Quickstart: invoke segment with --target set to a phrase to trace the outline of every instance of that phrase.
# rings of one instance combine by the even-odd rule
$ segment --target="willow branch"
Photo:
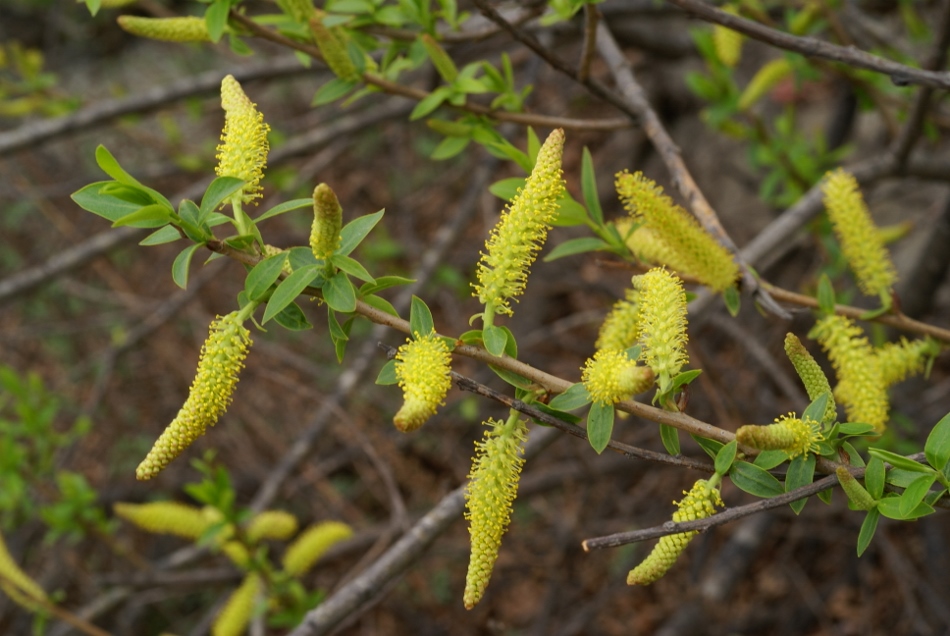
[[[668,2],[706,21],[715,23],[776,47],[811,57],[820,58],[887,75],[896,86],[903,86],[914,84],[942,89],[950,89],[950,73],[921,70],[882,58],[853,47],[843,47],[810,37],[795,36],[766,26],[739,16],[730,14],[700,0],[668,0]]]

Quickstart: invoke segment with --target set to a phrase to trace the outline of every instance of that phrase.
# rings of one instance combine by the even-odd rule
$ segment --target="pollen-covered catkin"
[[[819,424],[810,419],[799,419],[792,413],[778,418],[771,425],[745,425],[738,428],[736,432],[736,439],[740,444],[761,450],[781,450],[787,452],[790,458],[818,451],[818,444],[822,438]]]
[[[139,504],[121,502],[114,504],[113,509],[116,515],[151,533],[172,535],[194,540],[199,538],[214,521],[199,508],[176,502],[164,501]]]
[[[582,381],[593,402],[599,403],[612,404],[647,390],[652,386],[654,377],[650,368],[637,365],[635,360],[630,360],[625,351],[608,349],[598,351],[593,358],[587,360],[582,370]]]
[[[162,433],[136,471],[136,477],[141,480],[151,479],[199,437],[204,434],[208,426],[213,426],[228,407],[251,342],[249,331],[244,327],[237,310],[212,322],[209,335],[202,348],[196,375],[185,403],[175,418]]]
[[[936,356],[940,351],[940,345],[930,338],[920,339],[909,341],[902,336],[899,342],[885,344],[879,348],[875,349],[875,352],[885,385],[890,386],[902,381],[911,376],[918,375],[924,371],[927,359]]]
[[[246,182],[241,191],[241,201],[248,203],[262,196],[260,184],[266,164],[269,147],[267,135],[271,128],[264,123],[263,116],[249,99],[233,76],[228,75],[222,80],[221,91],[221,101],[225,114],[225,123],[216,157],[218,161],[215,171],[218,176],[227,176],[241,179]]]
[[[625,293],[625,298],[616,301],[601,326],[595,345],[597,350],[625,350],[637,344],[640,335],[639,322],[639,309],[636,289],[628,288]]]
[[[211,632],[213,636],[239,636],[244,633],[245,629],[252,618],[255,601],[262,588],[262,581],[258,574],[253,572],[246,575],[244,581],[231,595],[213,624]]]
[[[423,337],[417,333],[415,339],[410,339],[397,350],[395,372],[404,396],[403,405],[394,417],[394,424],[401,432],[410,432],[417,429],[436,413],[451,386],[450,366],[451,358],[448,347],[443,339],[433,332]]]
[[[117,18],[118,25],[130,34],[154,40],[176,42],[210,42],[211,38],[204,18],[191,16],[183,17],[153,18],[128,15],[122,15]]]
[[[353,536],[353,531],[348,525],[337,521],[328,521],[311,526],[300,535],[287,549],[282,560],[283,568],[288,574],[298,577],[308,572],[319,559],[334,545]]]
[[[679,278],[662,268],[654,268],[645,274],[633,277],[633,283],[638,292],[640,339],[643,348],[642,357],[653,371],[661,391],[668,390],[671,381],[688,361],[686,349],[687,305],[685,293]]]
[[[258,514],[248,523],[246,534],[249,541],[255,543],[264,540],[287,540],[298,530],[298,519],[289,512],[278,510],[268,510]]]

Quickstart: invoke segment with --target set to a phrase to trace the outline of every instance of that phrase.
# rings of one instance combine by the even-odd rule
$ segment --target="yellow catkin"
[[[342,216],[342,208],[336,195],[326,183],[320,183],[313,191],[313,202],[314,218],[309,241],[314,257],[319,260],[328,260],[339,247],[341,242]]]
[[[35,611],[42,603],[48,601],[46,593],[39,585],[22,570],[10,554],[2,534],[0,534],[0,589],[15,602],[30,611]]]
[[[635,257],[640,261],[649,265],[657,265],[666,266],[676,271],[684,272],[688,271],[690,264],[687,259],[681,258],[678,252],[669,245],[654,231],[642,224],[632,231],[630,229],[634,222],[630,217],[618,219],[615,224],[621,237],[626,237],[625,243]]]
[[[245,630],[253,615],[255,602],[263,587],[260,576],[255,573],[248,573],[241,584],[231,595],[212,626],[212,636],[240,636]]]
[[[639,565],[628,573],[627,585],[649,585],[663,576],[672,566],[698,531],[691,532],[679,533],[662,537],[649,556]],[[688,493],[684,491],[685,497],[677,504],[677,510],[671,519],[676,523],[706,518],[717,512],[715,507],[723,505],[718,488],[706,480],[699,479]]]
[[[653,371],[662,392],[668,391],[671,381],[688,361],[686,349],[687,335],[687,305],[685,293],[680,279],[662,268],[655,268],[645,274],[633,277],[633,283],[639,294],[640,318],[639,323],[641,334],[642,358]]]
[[[416,334],[416,339],[410,339],[398,349],[396,356],[396,376],[404,395],[404,403],[394,418],[394,424],[401,432],[410,432],[417,429],[435,413],[440,405],[444,404],[444,399],[451,386],[450,366],[451,356],[444,340],[433,332],[423,338]]]
[[[822,424],[833,424],[837,416],[836,406],[830,385],[826,376],[821,368],[801,342],[798,337],[791,333],[787,333],[785,340],[785,352],[803,383],[810,400],[814,400],[823,394],[828,394],[828,403],[822,419]]]
[[[246,531],[247,538],[253,543],[263,540],[287,540],[297,532],[298,526],[297,518],[289,512],[277,510],[272,510],[259,513],[249,522]]]
[[[779,58],[763,65],[750,81],[740,96],[737,105],[738,110],[743,111],[747,110],[757,102],[780,82],[793,72],[793,68],[786,58]]]
[[[697,220],[670,199],[656,183],[639,172],[632,174],[626,171],[616,174],[615,186],[624,207],[635,221],[640,221],[676,253],[683,269],[682,273],[690,276],[716,291],[721,292],[734,285],[739,275],[738,267],[732,259],[732,255],[701,227]]]
[[[887,343],[875,350],[875,352],[885,385],[890,386],[902,381],[911,376],[918,375],[923,372],[928,358],[936,356],[940,351],[939,345],[933,340],[929,338],[910,341],[901,336],[899,343]]]
[[[215,521],[200,509],[189,505],[168,501],[139,504],[119,502],[112,507],[116,515],[151,533],[162,534],[169,534],[193,540],[198,539]]]
[[[625,350],[637,344],[640,335],[639,324],[639,312],[636,289],[628,288],[625,293],[625,298],[617,301],[607,315],[600,329],[595,345],[598,350]]]
[[[480,601],[489,582],[499,550],[502,537],[510,521],[512,506],[517,494],[521,470],[524,462],[523,447],[527,432],[526,423],[514,412],[507,422],[490,420],[486,423],[492,427],[476,445],[476,451],[466,491],[466,510],[465,517],[469,522],[469,530],[471,541],[471,552],[463,599],[465,609],[471,609]]]
[[[714,25],[712,35],[714,48],[717,56],[724,65],[730,68],[736,66],[740,58],[741,54],[743,39],[743,35],[735,31],[719,25]],[[722,10],[732,15],[739,15],[736,5],[729,4],[722,7]]]
[[[266,164],[269,147],[267,135],[271,128],[263,120],[263,115],[259,112],[232,75],[228,75],[222,80],[221,91],[221,101],[225,114],[225,123],[221,138],[222,143],[217,147],[217,157],[216,175],[239,178],[247,182],[241,191],[241,198],[244,204],[262,196],[260,184]]]
[[[282,560],[283,568],[288,574],[298,577],[308,572],[319,559],[334,545],[353,536],[353,531],[349,526],[341,522],[329,521],[312,526],[303,532],[287,549]]]
[[[129,33],[137,36],[161,41],[182,42],[210,42],[211,38],[204,18],[198,17],[186,17],[152,18],[128,15],[118,16],[117,21],[120,27]]]
[[[844,255],[857,280],[858,286],[864,294],[881,297],[883,302],[888,302],[890,291],[898,278],[888,252],[881,240],[881,236],[871,217],[860,191],[856,179],[846,171],[839,169],[827,174],[822,186],[825,206]]]
[[[233,312],[223,317],[219,317],[211,324],[209,336],[201,350],[197,373],[186,401],[176,417],[163,432],[136,471],[136,477],[141,480],[151,479],[199,437],[204,434],[208,426],[213,426],[228,407],[251,342],[249,331],[244,327],[238,316],[239,312]]]
[[[638,366],[634,360],[630,360],[624,350],[599,350],[592,359],[588,359],[582,369],[582,381],[593,402],[612,404],[647,390],[652,386],[654,378],[651,368]]]
[[[348,81],[357,81],[360,77],[359,72],[351,59],[347,50],[348,38],[345,32],[339,27],[328,27],[323,23],[323,19],[327,14],[321,10],[315,10],[314,15],[309,18],[309,26],[314,39],[328,67],[338,78]]]
[[[872,424],[879,432],[885,428],[888,418],[889,404],[885,381],[877,358],[862,330],[846,317],[832,315],[820,319],[808,336],[817,340],[827,353],[836,371],[838,383],[834,390],[835,398],[845,407],[849,422],[861,422]]]
[[[535,166],[522,189],[518,192],[492,231],[477,267],[477,280],[475,294],[481,303],[497,314],[513,315],[508,300],[515,299],[524,292],[529,270],[546,239],[548,230],[558,211],[558,200],[564,192],[561,163],[565,138],[563,130],[557,128],[549,136],[540,149]]]
[[[819,424],[811,419],[799,419],[792,413],[776,419],[774,423],[769,425],[747,425],[739,427],[736,432],[736,439],[740,444],[761,450],[781,450],[787,452],[790,458],[819,450],[818,444],[822,439]]]

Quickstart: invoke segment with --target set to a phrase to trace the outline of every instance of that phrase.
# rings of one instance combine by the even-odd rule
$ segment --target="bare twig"
[[[585,20],[584,31],[584,36],[580,60],[578,65],[577,78],[581,83],[586,82],[589,77],[591,64],[596,46],[597,28],[600,15],[596,5],[592,4],[584,4],[584,11]]]
[[[706,21],[715,23],[779,48],[798,53],[808,57],[816,57],[844,63],[853,67],[888,75],[893,83],[898,86],[914,84],[944,89],[950,88],[950,73],[922,70],[897,63],[851,47],[843,47],[809,37],[795,36],[721,10],[700,0],[669,0],[667,1]]]

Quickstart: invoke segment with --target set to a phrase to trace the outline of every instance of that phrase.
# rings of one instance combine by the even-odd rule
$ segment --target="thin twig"
[[[950,89],[950,73],[922,70],[891,61],[852,47],[843,47],[813,38],[796,36],[777,30],[739,16],[728,13],[699,0],[666,0],[670,3],[706,21],[715,23],[776,47],[801,54],[807,57],[815,57],[843,63],[850,66],[888,75],[893,83],[898,86],[917,84],[934,88]]]
[[[577,78],[582,83],[587,81],[589,77],[591,64],[596,46],[597,30],[597,26],[600,16],[599,11],[594,4],[588,3],[584,5],[584,14],[585,18],[583,42],[580,60],[578,65]]]

